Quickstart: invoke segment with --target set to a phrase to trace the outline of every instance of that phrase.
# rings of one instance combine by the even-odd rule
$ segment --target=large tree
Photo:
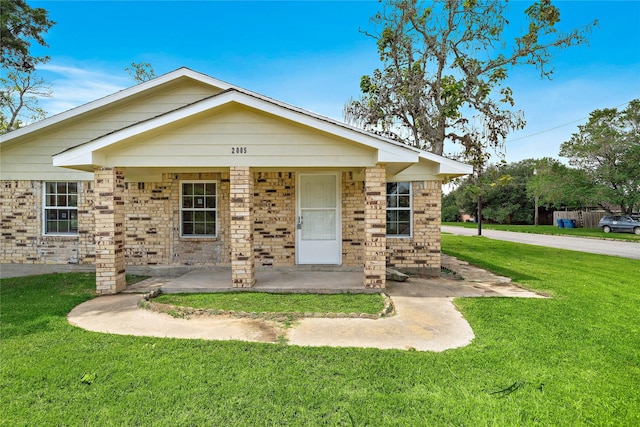
[[[586,172],[592,180],[595,187],[594,191],[598,204],[606,208],[617,206],[624,212],[630,213],[636,209],[640,209],[640,98],[630,101],[626,109],[609,108],[593,111],[585,125],[578,126],[579,132],[572,135],[571,139],[561,145],[560,155],[569,159],[569,163]]]
[[[12,131],[20,127],[24,124],[42,119],[46,117],[45,111],[39,107],[38,102],[40,98],[51,96],[51,88],[44,80],[36,75],[34,71],[9,71],[6,76],[0,77],[0,134]]]
[[[596,199],[593,182],[584,170],[571,168],[566,166],[556,159],[546,157],[535,161],[535,172],[531,178],[526,184],[527,192],[530,197],[538,201],[539,205],[557,209],[567,208],[572,209],[582,209],[594,205]]]
[[[0,65],[4,68],[20,71],[32,71],[39,62],[46,61],[46,57],[33,57],[30,50],[33,41],[43,46],[47,46],[43,36],[54,23],[48,16],[47,10],[40,8],[32,8],[23,0],[0,0],[0,46],[1,50]]]
[[[550,77],[552,73],[550,63],[554,50],[584,43],[592,25],[562,33],[555,28],[561,18],[559,10],[548,0],[535,2],[525,10],[526,26],[513,38],[505,34],[507,27],[511,33],[518,32],[507,19],[507,2],[503,0],[456,0],[434,1],[424,4],[415,0],[387,0],[383,10],[372,18],[378,32],[366,34],[376,39],[382,67],[362,77],[360,86],[362,93],[361,98],[347,102],[344,110],[345,120],[354,124],[403,141],[411,145],[442,155],[446,140],[458,145],[466,159],[474,163],[477,170],[482,170],[491,148],[500,151],[509,132],[523,127],[525,123],[521,112],[510,110],[514,105],[513,92],[506,84],[510,69],[528,64],[536,67],[542,77]]]
[[[478,181],[473,177],[467,177],[454,192],[458,207],[468,213],[473,214],[477,205],[478,196],[481,196],[483,218],[499,223],[532,223],[534,216],[534,198],[527,195],[527,182],[532,178],[536,164],[534,159],[526,159],[515,163],[502,163],[495,165],[490,165]]]
[[[0,0],[1,13],[0,22],[0,45],[1,49],[0,64],[1,68],[0,85],[0,133],[8,132],[16,129],[27,123],[44,118],[46,114],[43,109],[38,106],[38,99],[51,96],[51,88],[36,73],[36,66],[49,60],[49,56],[33,56],[30,49],[33,41],[43,46],[47,46],[43,36],[54,23],[48,17],[48,12],[41,8],[32,8],[23,0]]]

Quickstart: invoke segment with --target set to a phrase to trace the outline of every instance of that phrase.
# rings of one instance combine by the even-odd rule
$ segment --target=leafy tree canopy
[[[14,69],[20,71],[32,71],[38,62],[46,62],[47,57],[31,57],[30,47],[33,40],[43,46],[47,46],[43,36],[55,22],[49,19],[47,11],[42,8],[32,8],[23,0],[0,0],[1,13],[0,18],[0,45],[1,49],[0,64],[4,68]]]
[[[468,177],[463,180],[458,188],[453,192],[458,208],[473,215],[476,211],[477,196],[481,196],[483,208],[482,212],[483,218],[499,223],[532,223],[534,211],[534,200],[527,192],[527,184],[533,175],[536,164],[534,159],[527,159],[519,162],[494,165],[490,165],[480,178]]]
[[[39,99],[45,97],[50,97],[52,92],[50,86],[41,78],[36,75],[35,71],[10,71],[4,76],[0,77],[0,134],[9,132],[23,126],[24,124],[40,120],[46,117],[46,113],[38,104]]]
[[[36,75],[36,66],[49,60],[48,56],[32,56],[30,50],[33,41],[43,46],[47,46],[43,36],[54,23],[48,17],[47,10],[40,8],[32,8],[23,0],[0,0],[0,46],[1,50],[0,63],[2,70],[0,77],[0,134],[14,130],[22,126],[26,123],[44,118],[46,114],[38,105],[38,98],[51,96],[51,90],[44,80]]]
[[[594,24],[565,33],[558,32],[556,25],[560,20],[560,11],[548,0],[535,1],[524,13],[528,24],[514,39],[504,34],[510,24],[506,17],[507,2],[503,0],[448,0],[423,3],[416,0],[388,0],[383,10],[371,19],[378,29],[375,34],[365,33],[376,39],[382,67],[361,78],[361,98],[346,103],[344,111],[345,120],[369,130],[377,131],[417,147],[442,155],[445,141],[450,141],[460,146],[466,158],[480,170],[488,158],[487,153],[490,149],[501,150],[508,132],[525,126],[523,114],[509,110],[515,103],[512,90],[506,83],[509,72],[513,67],[531,65],[538,69],[542,77],[551,77],[550,61],[554,50],[585,43],[587,34]]]
[[[131,63],[130,67],[125,68],[125,71],[138,83],[142,83],[150,80],[156,77],[154,69],[150,63],[144,63]]]
[[[592,182],[583,170],[570,168],[555,159],[547,158],[535,160],[535,173],[526,185],[528,195],[532,198],[538,198],[541,205],[557,209],[567,208],[572,209],[581,209],[596,205]]]
[[[593,111],[585,125],[578,126],[579,131],[561,145],[560,155],[569,159],[570,164],[584,171],[593,182],[596,201],[604,207],[611,205],[620,207],[623,212],[631,213],[633,210],[640,209],[640,98],[630,101],[626,109],[609,108]]]

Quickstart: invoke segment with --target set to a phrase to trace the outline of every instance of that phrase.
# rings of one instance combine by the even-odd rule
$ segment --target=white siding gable
[[[220,92],[220,89],[192,81],[186,81],[178,85],[140,97],[128,98],[59,124],[53,125],[46,131],[35,132],[32,138],[25,137],[3,142],[0,146],[0,178],[5,179],[20,180],[93,179],[92,174],[54,167],[52,163],[52,156],[77,145],[133,124],[159,115]]]
[[[223,106],[196,120],[182,121],[180,125],[170,124],[108,146],[97,151],[105,166],[140,167],[217,167],[240,166],[265,167],[305,167],[368,166],[376,163],[376,150],[333,135],[264,113],[248,107],[235,104]]]

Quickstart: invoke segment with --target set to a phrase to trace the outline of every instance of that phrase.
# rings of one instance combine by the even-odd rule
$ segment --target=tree
[[[454,197],[456,208],[471,213],[475,212],[478,195],[481,196],[484,219],[499,223],[534,223],[535,219],[536,205],[559,209],[563,208],[578,209],[591,205],[593,198],[593,185],[584,171],[567,167],[555,159],[544,158],[542,159],[527,159],[513,163],[490,165],[479,181],[472,177],[464,178],[458,187],[447,196]]]
[[[377,40],[378,51],[383,67],[361,78],[360,87],[362,94],[358,100],[350,100],[344,107],[345,120],[369,130],[378,131],[416,147],[442,155],[445,141],[450,141],[460,147],[465,158],[473,163],[477,171],[482,171],[489,149],[501,151],[508,132],[525,127],[523,114],[507,109],[515,104],[512,91],[506,84],[509,70],[517,66],[532,65],[540,71],[541,77],[551,78],[550,60],[554,50],[584,43],[593,23],[565,34],[559,33],[555,27],[560,20],[560,11],[548,0],[533,3],[525,12],[528,28],[513,40],[503,34],[509,24],[506,12],[507,4],[502,0],[457,0],[433,1],[425,6],[415,0],[388,0],[383,10],[371,19],[378,29],[376,34],[364,33]]]
[[[460,221],[460,209],[456,202],[455,192],[451,192],[451,193],[443,195],[442,200],[442,205],[441,209],[442,217],[442,222],[455,222]]]
[[[32,57],[30,50],[32,40],[43,46],[47,46],[43,36],[55,22],[49,19],[47,11],[41,8],[32,8],[23,0],[0,0],[1,15],[0,20],[0,46],[1,50],[0,65],[4,68],[22,71],[33,71],[37,63],[46,61],[47,57]]]
[[[561,144],[560,155],[569,159],[569,163],[584,171],[593,182],[598,204],[607,209],[611,205],[620,207],[623,212],[629,213],[640,208],[640,98],[630,101],[625,110],[619,111],[616,107],[593,111],[585,125],[578,126],[579,132],[573,134],[570,140]]]
[[[0,21],[0,37],[2,76],[0,80],[0,133],[5,133],[16,129],[26,123],[44,118],[46,114],[38,105],[38,98],[51,96],[51,90],[44,80],[36,75],[36,66],[49,60],[48,56],[32,56],[30,50],[32,40],[43,46],[47,46],[43,36],[55,22],[49,20],[47,10],[40,8],[32,8],[23,0],[0,0],[0,6],[2,10]]]
[[[38,106],[38,102],[39,98],[51,96],[51,89],[49,85],[45,83],[43,79],[39,77],[32,71],[9,71],[5,77],[0,77],[0,133],[7,133],[20,127],[24,124],[45,118],[46,114],[44,110]]]
[[[150,63],[131,63],[131,67],[124,68],[126,72],[138,83],[142,83],[150,80],[156,77],[153,67]]]
[[[541,206],[558,209],[564,208],[575,209],[581,209],[595,204],[594,185],[584,170],[570,168],[555,159],[546,157],[535,161],[535,174],[526,184],[527,192],[530,198],[537,199]]]

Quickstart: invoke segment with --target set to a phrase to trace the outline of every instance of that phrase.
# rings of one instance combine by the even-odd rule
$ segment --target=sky
[[[39,73],[52,87],[53,97],[39,102],[51,116],[136,84],[124,69],[133,63],[151,63],[157,76],[183,66],[255,92],[340,120],[345,102],[358,97],[360,77],[381,66],[374,39],[363,34],[361,30],[374,30],[369,18],[383,7],[378,1],[95,1],[28,1],[30,6],[45,8],[56,23],[45,36],[49,48],[33,47],[32,54],[51,56],[50,62],[42,66]],[[599,20],[589,37],[589,45],[573,47],[556,52],[552,61],[554,72],[552,80],[541,79],[538,71],[531,67],[511,70],[508,82],[514,93],[515,109],[523,111],[527,124],[524,130],[512,133],[507,139],[505,160],[512,162],[528,158],[559,157],[559,145],[571,137],[596,109],[616,107],[623,110],[631,99],[640,98],[640,0],[622,1],[583,1],[555,1],[561,12],[560,30],[569,30]],[[519,16],[530,1],[510,1],[509,19],[512,31],[519,30]]]

